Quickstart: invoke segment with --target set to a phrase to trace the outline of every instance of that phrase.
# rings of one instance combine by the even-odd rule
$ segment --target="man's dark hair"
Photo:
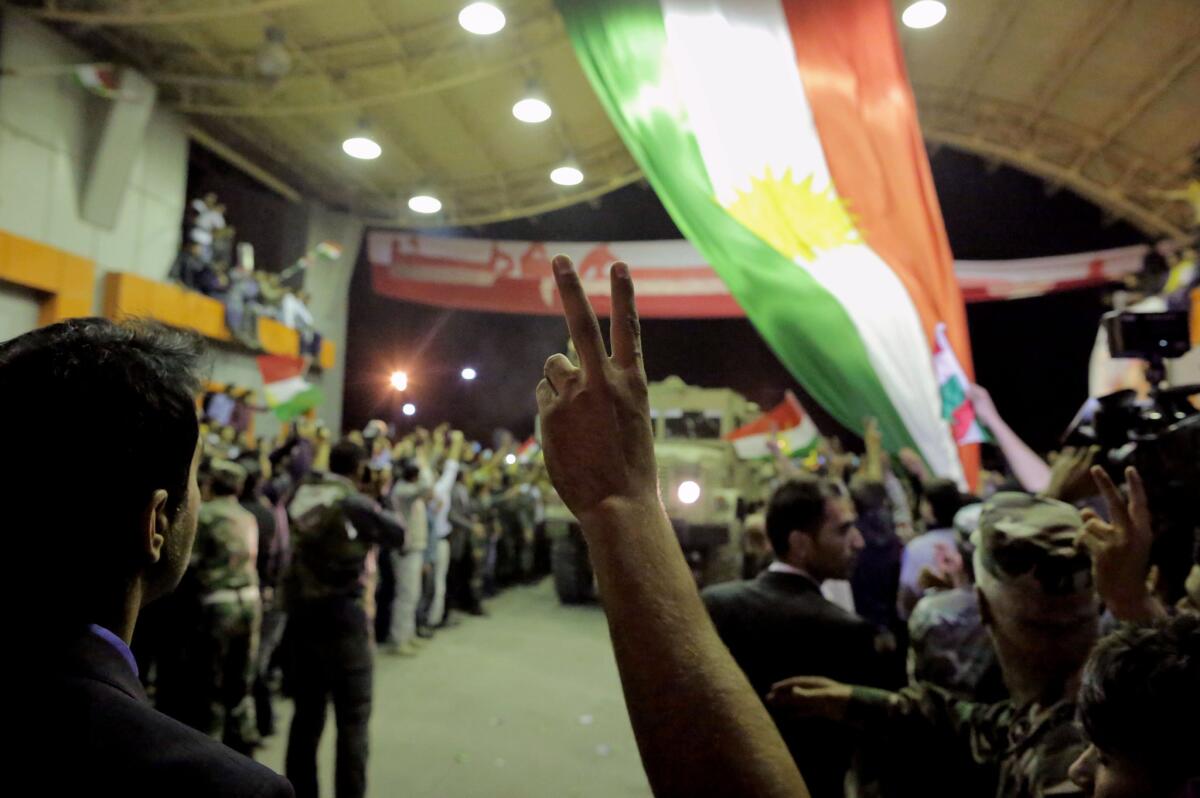
[[[851,481],[849,489],[851,498],[854,503],[858,520],[856,524],[868,545],[900,545],[896,536],[891,504],[885,484],[878,480],[869,479],[857,474]]]
[[[788,539],[791,533],[797,530],[813,535],[819,531],[826,513],[826,500],[843,495],[840,485],[826,478],[806,477],[787,481],[774,491],[768,503],[766,515],[766,526],[768,538],[777,557],[782,558],[787,556],[789,545]]]
[[[889,498],[886,487],[882,481],[870,479],[857,475],[851,480],[849,488],[851,497],[858,513],[890,509]]]
[[[13,543],[54,564],[56,591],[65,584],[82,591],[104,579],[104,587],[131,576],[143,564],[125,547],[130,539],[111,533],[138,524],[155,489],[167,489],[167,515],[173,519],[187,496],[191,464],[198,444],[196,400],[203,349],[199,337],[140,320],[118,323],[91,317],[55,324],[0,343],[0,438],[7,453],[0,460],[0,493]],[[96,465],[81,472],[69,473],[81,458]],[[36,570],[33,561],[18,566]]]
[[[401,478],[404,482],[413,483],[417,482],[420,476],[420,469],[416,462],[412,460],[407,460],[400,466]]]
[[[210,490],[213,496],[217,497],[240,496],[247,479],[240,473],[236,473],[226,468],[217,468],[210,471],[208,476],[209,480]]]
[[[1200,616],[1184,613],[1170,620],[1150,626],[1126,627],[1101,640],[1086,664],[1079,699],[1079,716],[1090,740],[1106,754],[1124,756],[1150,773],[1163,776],[1157,788],[1166,791],[1189,779],[1200,775],[1200,655]]]
[[[927,482],[924,489],[924,497],[929,503],[934,518],[933,527],[937,529],[953,528],[955,514],[964,506],[964,498],[955,482],[947,479],[934,479]]]
[[[353,479],[357,479],[361,473],[362,467],[368,457],[366,449],[362,446],[349,439],[342,439],[332,447],[329,458],[329,468],[332,473]]]

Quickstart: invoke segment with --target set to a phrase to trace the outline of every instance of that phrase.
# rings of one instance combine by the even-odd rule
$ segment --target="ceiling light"
[[[402,371],[394,371],[390,376],[390,383],[393,388],[398,391],[404,391],[407,389],[408,377],[406,373]]]
[[[479,35],[491,35],[504,28],[506,20],[502,11],[493,4],[485,2],[476,2],[468,5],[461,10],[458,19],[460,25],[469,32]]]
[[[690,505],[699,500],[701,493],[701,487],[696,481],[688,480],[683,482],[678,486],[677,493],[677,497],[681,503]]]
[[[512,108],[513,116],[523,122],[532,124],[544,122],[552,115],[551,107],[542,99],[535,97],[527,97],[518,101]]]
[[[558,185],[569,186],[577,185],[583,181],[583,172],[574,166],[562,166],[553,170],[550,174],[551,180]]]
[[[463,380],[470,381],[476,379],[477,374],[476,370],[470,367],[466,367],[461,372],[461,376]]]
[[[255,55],[255,66],[259,75],[270,80],[277,80],[285,76],[290,72],[292,65],[292,59],[285,43],[285,35],[283,29],[273,26],[268,26],[264,33],[264,41]]]
[[[382,150],[379,144],[372,139],[366,136],[354,136],[343,141],[342,146],[343,151],[348,155],[357,159],[370,160],[378,158],[381,154]]]
[[[415,404],[411,403],[407,403],[402,406],[402,411],[405,416],[413,416],[416,412],[416,408]]]
[[[508,465],[515,465],[517,462],[517,458],[515,454],[509,453],[505,458],[505,463]]]
[[[436,213],[441,210],[442,204],[437,198],[427,195],[418,195],[411,197],[408,201],[408,207],[415,212],[425,214],[431,214]]]
[[[918,0],[907,7],[902,14],[902,22],[908,27],[916,29],[928,28],[938,24],[944,19],[947,13],[946,5],[938,0]]]

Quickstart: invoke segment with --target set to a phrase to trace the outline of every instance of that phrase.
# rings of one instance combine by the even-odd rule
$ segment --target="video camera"
[[[1188,311],[1171,311],[1155,313],[1113,312],[1106,314],[1102,321],[1113,357],[1145,359],[1150,396],[1140,400],[1134,390],[1123,390],[1094,400],[1091,424],[1076,424],[1068,434],[1075,442],[1101,446],[1100,464],[1120,483],[1126,466],[1134,466],[1142,476],[1148,495],[1157,533],[1153,557],[1168,585],[1180,590],[1192,562],[1196,537],[1200,529],[1200,413],[1189,398],[1200,393],[1200,385],[1167,386],[1165,360],[1185,356],[1191,348]]]

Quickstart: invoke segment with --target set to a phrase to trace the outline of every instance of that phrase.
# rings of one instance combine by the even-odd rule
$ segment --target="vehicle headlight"
[[[681,503],[689,505],[693,504],[699,500],[701,493],[701,486],[696,482],[692,480],[686,480],[679,485],[677,491],[677,497]]]

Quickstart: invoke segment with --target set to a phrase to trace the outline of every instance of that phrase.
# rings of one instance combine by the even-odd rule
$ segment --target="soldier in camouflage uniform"
[[[286,756],[286,775],[292,782],[298,798],[317,798],[316,755],[330,697],[334,702],[337,728],[335,781],[338,798],[362,798],[366,791],[367,729],[371,709],[373,668],[370,625],[366,610],[363,578],[370,553],[378,544],[402,550],[406,534],[401,522],[359,491],[366,477],[366,449],[355,443],[343,440],[330,451],[330,472],[314,472],[303,479],[289,505],[293,555],[284,584],[284,602],[287,611],[285,689],[295,703]]]
[[[261,620],[261,608],[257,570],[258,528],[254,516],[239,505],[239,497],[246,478],[245,468],[232,462],[217,460],[210,465],[212,499],[201,504],[190,569],[198,600],[200,619],[200,646],[195,664],[196,679],[207,700],[195,702],[200,716],[194,725],[242,753],[250,753],[259,742],[251,690],[254,680]]]
[[[927,682],[945,689],[958,697],[980,702],[1000,701],[1008,696],[1002,681],[993,645],[981,618],[978,598],[974,589],[973,548],[969,541],[978,524],[982,504],[973,504],[959,511],[954,522],[962,564],[960,572],[950,576],[955,587],[926,593],[915,606],[908,622],[910,644],[907,668],[910,683]]]
[[[1017,493],[999,493],[986,503],[972,543],[981,614],[994,643],[1011,699],[989,705],[963,700],[938,687],[922,683],[894,693],[803,676],[777,684],[770,699],[801,714],[833,718],[885,735],[889,741],[929,741],[908,754],[907,769],[929,774],[944,772],[943,761],[920,762],[919,752],[928,758],[956,756],[945,744],[953,741],[962,756],[995,768],[998,798],[1083,795],[1068,779],[1068,767],[1086,746],[1076,723],[1075,693],[1083,664],[1098,635],[1099,602],[1094,589],[1089,558],[1075,546],[1083,524],[1077,510],[1063,502]]]

